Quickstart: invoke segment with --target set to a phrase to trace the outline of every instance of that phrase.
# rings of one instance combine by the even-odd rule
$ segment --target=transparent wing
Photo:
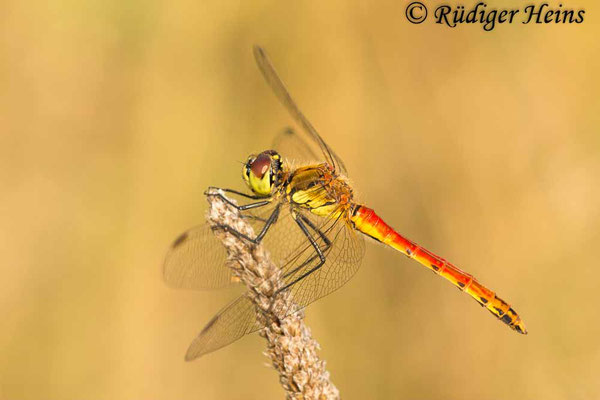
[[[163,278],[168,285],[175,288],[194,289],[216,289],[229,286],[238,282],[232,276],[231,269],[226,266],[227,253],[220,241],[216,239],[209,224],[205,223],[182,233],[172,244],[167,254],[163,267]],[[244,214],[255,231],[260,231],[266,220],[273,210],[275,203],[261,208],[249,211]]]
[[[310,122],[300,110],[277,73],[264,49],[258,46],[254,46],[254,55],[258,66],[265,79],[283,106],[287,109],[290,114],[309,136],[313,140],[317,143],[320,148],[325,160],[337,171],[348,174],[344,164],[341,160],[331,149],[322,138]]]
[[[291,128],[288,127],[277,135],[273,142],[272,147],[275,150],[290,163],[312,164],[316,162],[327,162],[323,158],[323,156],[320,151],[316,152],[298,133]]]
[[[322,250],[327,260],[322,266],[299,281],[298,278],[315,268],[319,262],[319,258],[311,244],[296,223],[289,210],[279,218],[287,223],[277,223],[266,236],[264,245],[271,253],[272,260],[280,266],[284,272],[284,280],[286,284],[293,284],[290,289],[295,303],[303,307],[343,286],[357,272],[364,253],[364,240],[358,233],[348,227],[342,218],[320,218],[308,213],[302,215],[309,219],[316,229],[309,228],[309,232]],[[254,306],[245,294],[220,311],[205,327],[188,349],[186,358],[190,360],[223,347],[249,333],[261,328],[256,319]],[[280,240],[283,236],[287,240]]]
[[[322,266],[315,270],[320,260],[313,247],[308,241],[285,259],[282,267],[287,285],[298,281],[290,287],[295,303],[304,308],[316,300],[325,296],[340,288],[357,272],[364,254],[365,248],[363,236],[347,225],[345,219],[341,216],[336,219],[325,219],[324,223],[318,224],[317,218],[306,212],[305,217],[310,218],[318,230],[308,229],[314,240],[321,249],[326,259]],[[325,237],[329,240],[331,244],[326,244]],[[303,278],[306,273],[310,274]]]
[[[209,224],[204,223],[181,234],[172,244],[166,256],[163,268],[163,278],[168,285],[175,288],[202,290],[223,288],[237,283],[237,279],[233,278],[230,268],[225,265],[227,258],[227,253],[221,242],[215,237]],[[278,264],[306,239],[292,218],[288,207],[284,206],[277,221],[272,226],[262,242],[271,253],[271,259]],[[273,211],[277,203],[275,202],[263,207],[246,211],[242,213],[255,232],[260,232],[266,221]]]
[[[247,334],[259,329],[256,320],[255,306],[246,295],[242,295],[223,309],[216,315],[209,322],[198,336],[194,340],[189,347],[186,353],[185,359],[189,361],[216,350],[223,347]]]
[[[189,230],[180,235],[173,243],[166,257],[163,267],[163,278],[168,285],[176,288],[197,289],[212,289],[225,287],[234,283],[230,269],[224,265],[227,255],[226,250],[214,236],[210,226],[206,223]]]

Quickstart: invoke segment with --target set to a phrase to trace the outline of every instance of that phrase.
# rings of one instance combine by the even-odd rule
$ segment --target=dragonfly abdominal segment
[[[373,210],[363,206],[359,206],[354,209],[351,219],[354,227],[368,236],[401,252],[449,281],[461,290],[473,297],[481,306],[485,307],[495,316],[514,330],[523,334],[527,333],[526,329],[519,316],[515,310],[492,291],[481,284],[471,275],[462,271],[454,265],[405,238],[384,222]]]

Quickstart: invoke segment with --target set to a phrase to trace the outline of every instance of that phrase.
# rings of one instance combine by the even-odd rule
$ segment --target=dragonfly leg
[[[331,242],[327,236],[318,228],[304,215],[299,215],[300,218],[314,231],[320,236],[324,243],[324,245],[321,249],[322,254],[323,253],[328,250],[331,245]],[[284,274],[283,278],[288,278],[304,268],[307,264],[308,265],[313,262],[313,261],[320,256],[316,252],[312,257],[305,261],[300,265]]]
[[[271,226],[277,221],[279,214],[280,210],[280,206],[278,204],[267,220],[261,231],[255,238],[251,238],[227,225],[215,225],[212,229],[221,229],[227,232],[232,234],[242,240],[245,240],[256,245],[260,244],[262,240]]]
[[[207,196],[214,195],[217,193],[211,193],[214,191],[222,191],[227,193],[231,193],[237,195],[250,199],[255,199],[253,200],[261,199],[265,198],[260,196],[254,195],[250,195],[236,190],[224,188],[220,188],[212,186],[209,186],[207,190],[203,193]]]
[[[253,203],[242,205],[238,205],[234,203],[222,194],[218,192],[215,193],[211,192],[205,192],[206,197],[217,197],[233,207],[241,211],[252,209],[264,206],[271,203],[271,200],[264,200]],[[243,195],[243,194],[238,192],[232,191],[232,193]],[[249,197],[248,195],[244,195],[250,198],[254,198],[255,197]],[[256,197],[255,199],[257,199],[260,197]]]
[[[266,223],[267,219],[259,217],[254,215],[247,214],[243,214],[239,216],[243,219],[245,219],[259,221],[265,223]]]
[[[310,242],[316,253],[315,255],[298,267],[283,276],[286,277],[293,275],[299,270],[310,263],[319,256],[320,260],[318,264],[294,280],[278,290],[277,293],[285,290],[297,283],[322,267],[326,260],[326,258],[323,252],[327,250],[331,245],[331,241],[307,218],[301,215],[300,216],[296,215],[294,219]],[[325,243],[324,249],[322,249],[310,233],[306,225],[310,226],[314,231],[318,233]]]
[[[331,242],[327,236],[317,227],[316,227],[312,221],[304,215],[299,215],[300,218],[310,227],[319,235],[325,244],[325,249],[329,248],[331,244]]]

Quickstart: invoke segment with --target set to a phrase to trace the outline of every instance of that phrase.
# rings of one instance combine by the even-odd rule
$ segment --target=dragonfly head
[[[280,183],[282,174],[282,162],[281,157],[275,150],[268,150],[256,155],[249,156],[243,167],[242,173],[244,180],[251,190],[257,195],[267,197],[271,195],[273,191]]]

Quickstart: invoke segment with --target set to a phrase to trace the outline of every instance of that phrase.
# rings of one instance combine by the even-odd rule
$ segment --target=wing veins
[[[290,114],[318,144],[326,158],[326,160],[336,171],[338,166],[344,171],[346,170],[345,165],[330,148],[322,138],[314,127],[301,111],[296,103],[293,99],[274,67],[264,49],[259,46],[254,46],[254,55],[258,66],[265,79],[283,106],[287,109]]]

